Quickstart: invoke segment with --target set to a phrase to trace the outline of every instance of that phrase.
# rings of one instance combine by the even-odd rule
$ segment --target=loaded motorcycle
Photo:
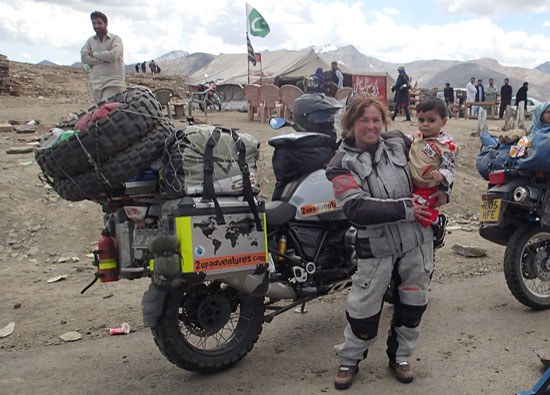
[[[208,373],[226,369],[241,359],[253,348],[262,330],[262,325],[283,312],[300,306],[320,296],[349,287],[356,267],[354,247],[356,231],[336,205],[332,185],[325,176],[323,166],[336,150],[334,126],[334,115],[343,107],[340,103],[322,94],[311,94],[297,99],[294,105],[294,125],[281,119],[270,120],[272,127],[294,126],[296,132],[272,138],[269,143],[275,147],[274,165],[278,183],[272,202],[265,203],[258,195],[248,196],[244,185],[244,196],[208,196],[205,173],[204,196],[184,196],[169,198],[158,190],[159,180],[154,177],[126,183],[126,193],[104,205],[105,228],[96,253],[97,276],[102,282],[150,276],[152,283],[142,298],[144,325],[150,326],[155,342],[165,357],[177,366],[187,370]],[[247,184],[248,168],[240,162],[243,173],[242,184]],[[308,161],[302,166],[294,161],[309,157],[315,162]]]
[[[504,273],[508,287],[516,299],[523,304],[535,310],[550,308],[550,173],[543,171],[511,170],[498,170],[488,174],[489,184],[487,193],[482,196],[479,220],[481,237],[498,244],[506,246],[504,258]]]

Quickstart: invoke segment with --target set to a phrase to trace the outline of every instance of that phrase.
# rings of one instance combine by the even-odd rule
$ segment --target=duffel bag
[[[243,133],[238,133],[230,129],[216,127],[208,125],[190,125],[183,130],[179,130],[166,142],[163,154],[163,163],[164,167],[163,176],[167,195],[175,194],[200,195],[214,203],[217,223],[224,224],[225,220],[217,198],[221,195],[242,195],[247,202],[256,222],[257,229],[262,229],[254,195],[260,191],[255,177],[259,152],[259,142],[250,135]]]
[[[259,142],[251,136],[245,133],[238,133],[230,129],[216,127],[209,125],[190,125],[178,131],[170,138],[166,142],[163,154],[163,175],[166,191],[169,196],[200,195],[204,193],[205,177],[211,177],[214,193],[218,195],[242,195],[244,186],[243,181],[243,171],[247,173],[253,193],[258,193],[260,189],[256,180],[257,162],[259,151]]]
[[[497,139],[486,133],[482,133],[480,137],[483,144],[481,150],[476,159],[476,167],[479,173],[485,180],[489,180],[489,173],[498,170],[504,170],[507,166],[507,162],[511,161],[512,159],[509,154],[511,145],[505,144],[499,144]]]

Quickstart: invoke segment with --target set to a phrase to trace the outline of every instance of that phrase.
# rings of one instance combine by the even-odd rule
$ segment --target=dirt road
[[[251,353],[232,369],[213,375],[200,375],[181,370],[164,359],[157,349],[148,330],[140,330],[124,336],[89,339],[53,347],[40,346],[22,351],[0,350],[0,386],[3,393],[47,393],[70,394],[80,393],[125,394],[316,394],[337,392],[331,384],[337,361],[331,346],[341,340],[345,319],[343,308],[345,294],[341,293],[307,304],[307,314],[288,312],[266,325],[258,343]],[[542,366],[538,361],[534,350],[550,346],[548,326],[550,311],[535,313],[518,304],[508,292],[500,272],[481,277],[433,285],[430,295],[430,304],[423,323],[421,339],[413,362],[417,373],[417,381],[408,385],[399,384],[388,370],[384,350],[384,335],[392,308],[386,304],[381,323],[381,337],[370,353],[368,360],[362,362],[360,372],[352,388],[346,393],[402,394],[511,394],[531,388],[542,374]]]

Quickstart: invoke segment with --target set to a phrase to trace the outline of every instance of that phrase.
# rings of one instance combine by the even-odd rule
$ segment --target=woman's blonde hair
[[[353,130],[353,125],[359,118],[363,116],[364,110],[371,105],[380,110],[383,126],[387,127],[387,115],[385,106],[374,98],[370,96],[365,96],[359,98],[353,102],[343,115],[341,123],[342,127],[342,138],[345,140],[350,140],[355,142],[355,138]]]

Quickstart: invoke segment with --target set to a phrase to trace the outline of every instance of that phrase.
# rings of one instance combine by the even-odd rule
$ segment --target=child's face
[[[541,116],[541,122],[544,124],[550,124],[550,109],[549,107]]]
[[[431,111],[422,112],[418,114],[418,123],[420,131],[424,137],[437,137],[440,131],[445,125],[447,121],[447,118],[443,118],[435,111],[431,110]]]

